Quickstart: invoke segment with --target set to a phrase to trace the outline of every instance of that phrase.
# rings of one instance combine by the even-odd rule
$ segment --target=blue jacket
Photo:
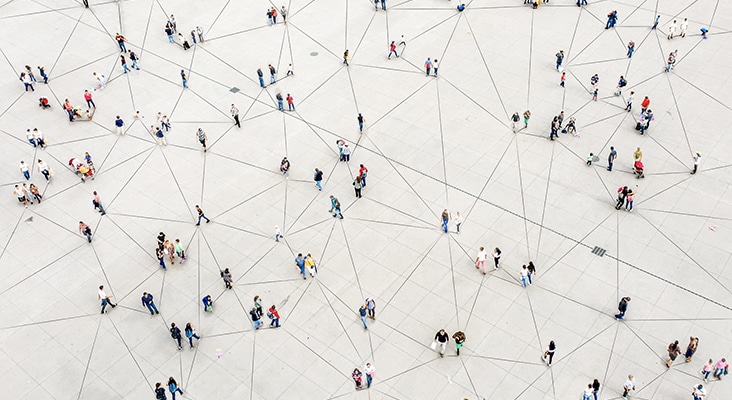
[[[149,293],[148,293],[147,297],[143,296],[141,299],[143,305],[146,306],[152,303],[153,303],[153,295]]]

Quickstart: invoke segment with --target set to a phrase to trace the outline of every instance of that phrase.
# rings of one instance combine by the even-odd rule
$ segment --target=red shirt
[[[85,92],[84,95],[85,100],[87,100],[87,101],[92,99],[92,94],[89,92]]]
[[[643,108],[647,108],[650,104],[650,99],[646,98],[645,98],[641,104],[641,105]]]
[[[268,311],[273,314],[276,319],[279,319],[280,317],[278,311],[274,309],[270,308]]]
[[[361,167],[359,170],[359,176],[363,176],[364,173],[368,173],[368,169],[365,167]]]

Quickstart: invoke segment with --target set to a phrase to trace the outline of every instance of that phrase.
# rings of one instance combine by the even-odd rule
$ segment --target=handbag
[[[432,350],[435,350],[437,346],[437,342],[435,341],[433,341],[430,346]]]

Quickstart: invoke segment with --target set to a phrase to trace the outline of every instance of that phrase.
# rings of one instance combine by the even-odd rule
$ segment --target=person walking
[[[331,204],[331,208],[329,212],[334,212],[333,217],[339,216],[342,220],[344,218],[341,212],[340,206],[341,207],[339,200],[332,195],[330,195]]]
[[[528,275],[528,270],[526,265],[523,265],[520,274],[520,276],[523,288],[525,288],[527,287]]]
[[[37,66],[37,68],[39,71],[40,76],[43,78],[44,82],[44,84],[47,84],[48,82],[48,76],[45,71],[45,66]]]
[[[284,99],[280,91],[276,95],[277,104],[279,112],[280,111],[284,111],[283,101]]]
[[[306,279],[305,260],[302,253],[299,253],[295,260],[294,260],[296,265],[299,269],[302,276],[305,281]]]
[[[35,198],[38,202],[40,204],[42,200],[43,195],[42,197],[38,188],[35,184],[31,183],[29,189],[28,189],[33,198]],[[25,188],[25,182],[23,185],[24,185]]]
[[[564,88],[565,87],[566,77],[566,73],[564,72],[563,71],[560,77],[560,86]]]
[[[270,325],[270,329],[272,327],[279,328],[280,326],[279,319],[280,321],[280,316],[277,309],[275,305],[272,305],[268,310],[267,316],[271,319]]]
[[[352,373],[352,379],[354,380],[355,384],[355,389],[358,390],[362,389],[362,375],[361,371],[357,368],[355,368]]]
[[[630,390],[635,390],[635,384],[633,375],[628,375],[628,377],[623,387],[624,389],[623,397],[628,397]]]
[[[220,275],[225,284],[225,288],[228,289],[233,289],[232,284],[233,280],[232,275],[229,269],[230,268],[226,268],[222,271],[220,271]]]
[[[115,124],[116,132],[118,135],[124,135],[124,122],[119,115],[117,115],[115,120]]]
[[[281,160],[280,170],[283,174],[289,178],[290,161],[286,158],[288,157],[283,157],[282,162]]]
[[[564,58],[564,54],[563,50],[561,50],[555,55],[556,59],[556,67],[555,67],[558,72],[562,72],[563,68],[562,67],[563,60]]]
[[[177,342],[178,350],[182,350],[182,346],[181,337],[182,339],[181,331],[176,325],[175,323],[171,323],[169,331],[171,335],[172,338]]]
[[[518,112],[515,112],[511,118],[512,129],[513,133],[516,133],[518,129],[518,122],[520,121],[520,117]]]
[[[28,205],[27,204],[29,200],[26,196],[25,192],[23,190],[19,185],[15,185],[15,187],[13,191],[13,194],[17,197],[19,202],[23,203],[23,204],[27,209]]]
[[[241,126],[239,118],[239,110],[232,102],[230,112],[235,121],[235,125],[240,128],[241,128]]]
[[[727,375],[728,373],[729,366],[727,362],[726,358],[723,357],[717,362],[715,366],[715,370],[713,375],[717,380],[721,380],[723,375]]]
[[[357,119],[359,126],[359,132],[362,133],[365,120],[361,113],[359,113]]]
[[[684,356],[685,356],[685,362],[688,362],[687,363],[691,361],[693,356],[697,349],[698,345],[699,339],[694,337],[690,337],[690,341],[688,345],[687,346]]]
[[[195,209],[196,209],[198,215],[197,226],[200,225],[201,220],[202,218],[206,220],[206,224],[210,222],[210,218],[206,217],[203,211],[199,206],[200,205],[195,205]]]
[[[202,43],[204,42],[204,39],[203,30],[200,26],[196,26],[196,33],[198,36],[199,41]]]
[[[709,359],[707,363],[705,364],[700,372],[704,377],[704,382],[707,382],[710,374],[714,368],[714,363],[712,359]]]
[[[455,217],[454,220],[456,227],[456,231],[459,235],[462,222],[463,224],[463,219],[460,213],[461,212],[457,212]]]
[[[673,38],[675,33],[677,29],[677,21],[675,20],[674,19],[672,23],[669,27],[669,32],[667,36],[667,39],[670,40]]]
[[[630,41],[628,44],[627,49],[628,47],[627,56],[629,58],[631,58],[633,53],[635,49],[635,45],[634,41]]]
[[[92,107],[96,110],[96,106],[92,98],[92,93],[91,93],[87,90],[85,90],[83,95],[88,107]]]
[[[314,179],[316,186],[319,190],[320,191],[322,191],[322,184],[321,184],[323,177],[323,172],[317,168],[315,168],[314,176],[313,180]]]
[[[627,312],[628,304],[631,300],[631,298],[629,297],[623,297],[620,301],[618,307],[618,311],[620,312],[614,316],[616,320],[620,319],[624,319],[625,313]]]
[[[314,259],[309,252],[305,258],[305,266],[311,277],[314,278],[317,273],[317,267],[316,263]]]
[[[443,230],[446,234],[448,231],[448,226],[450,218],[450,214],[447,209],[444,209],[441,215],[442,227]]]
[[[550,342],[545,351],[543,354],[542,358],[547,364],[547,366],[551,366],[553,358],[554,355],[556,350],[556,346],[554,341],[550,341]]]
[[[26,132],[26,137],[29,143],[35,148],[37,147],[37,144],[36,139],[33,133],[29,127]]]
[[[528,273],[527,276],[529,285],[532,285],[532,274],[533,276],[536,272],[535,266],[532,261],[529,261],[527,265],[527,269]]]
[[[691,173],[692,175],[696,173],[698,169],[698,166],[700,162],[702,156],[701,156],[700,152],[696,152],[694,156],[693,157],[693,169]]]
[[[363,325],[364,329],[367,329],[366,317],[367,315],[367,308],[365,304],[362,304],[358,311]]]
[[[147,308],[150,312],[151,315],[159,314],[159,312],[155,304],[153,299],[153,295],[147,292],[144,292],[141,298],[141,301],[143,308]]]
[[[163,146],[167,146],[167,141],[164,134],[162,128],[158,127],[153,129],[156,131],[154,133],[159,145]]]
[[[98,298],[101,302],[101,314],[104,314],[106,306],[109,305],[113,308],[114,308],[118,305],[114,303],[113,304],[111,300],[113,296],[109,295],[106,294],[104,290],[104,285],[100,285],[98,291]]]
[[[188,88],[187,81],[188,80],[185,72],[182,68],[180,74],[182,80],[182,84],[184,89]]]
[[[635,92],[631,91],[626,101],[626,107],[625,109],[629,112],[631,111],[632,105],[634,98],[634,93]]]
[[[360,179],[359,175],[358,177],[357,175],[353,182],[353,185],[355,193],[356,198],[360,198],[362,197],[361,192],[362,187]]]
[[[115,37],[115,41],[117,42],[121,52],[124,53],[128,52],[127,51],[125,44],[126,38],[122,35],[120,33],[116,33]]]
[[[202,302],[204,307],[204,311],[206,312],[213,313],[213,301],[211,295],[207,295],[203,297]]]
[[[288,106],[288,111],[295,111],[294,100],[290,93],[287,93],[286,99]]]
[[[208,140],[207,135],[202,129],[203,128],[198,128],[196,135],[198,140],[201,144],[203,148],[204,153],[205,152],[207,151],[207,147],[206,142]]]
[[[79,232],[86,237],[89,243],[91,243],[92,239],[92,231],[90,227],[82,221],[79,221]]]
[[[185,334],[189,341],[190,349],[194,349],[193,340],[194,338],[198,340],[200,340],[200,336],[196,334],[195,328],[194,328],[190,322],[188,323],[187,323],[184,330]],[[171,392],[173,392],[172,389]]]
[[[260,316],[264,315],[263,314],[263,311],[261,298],[257,295],[255,295],[254,299],[253,297],[254,307],[259,315]]]
[[[427,58],[424,65],[425,67],[426,72],[426,76],[429,76],[432,66],[432,62],[430,58]]]
[[[274,67],[270,64],[269,63],[268,67],[270,74],[270,83],[273,84],[276,82],[276,71]]]
[[[155,386],[154,392],[156,396],[156,400],[167,400],[165,389],[160,382],[157,382]]]
[[[366,184],[366,178],[368,173],[368,169],[363,165],[365,164],[360,164],[358,175],[361,179],[361,183],[363,188],[365,188]]]
[[[460,353],[460,349],[462,348],[466,338],[465,334],[461,331],[456,331],[453,335],[452,337],[455,342],[456,348],[456,353],[459,357]]]
[[[66,111],[69,118],[69,121],[72,122],[74,121],[73,107],[70,103],[69,99],[65,99],[65,101],[63,105],[64,110]]]
[[[685,18],[684,19],[680,25],[680,35],[683,39],[684,38],[688,29],[688,20],[689,19]]]
[[[262,324],[261,317],[257,311],[256,308],[252,307],[249,312],[250,315],[252,319],[254,326],[254,330],[258,330],[259,328]]]
[[[644,99],[641,104],[641,114],[644,114],[649,106],[650,104],[650,100],[647,95],[646,97],[645,95]]]
[[[697,384],[699,385],[694,386],[692,392],[693,400],[703,400],[706,396],[706,390],[702,384]]]
[[[600,387],[600,383],[599,383],[598,379],[595,378],[591,386],[592,390],[592,394],[594,398],[594,400],[598,400],[598,395]]]
[[[659,15],[654,19],[654,23],[651,29],[654,30],[656,29],[659,23],[660,19],[661,16]]]
[[[372,298],[366,298],[365,300],[366,308],[367,306],[368,317],[375,320],[375,313],[376,315],[375,308],[376,307],[375,300]]]
[[[344,65],[349,66],[349,62],[350,58],[349,55],[349,51],[347,48],[343,54],[343,64],[346,64]]]
[[[132,63],[132,67],[136,69],[136,70],[140,70],[139,63],[138,65],[138,60],[139,60],[136,54],[131,50],[128,51],[128,56],[130,59]]]
[[[185,251],[180,241],[180,239],[175,239],[175,243],[174,248],[176,254],[179,258],[179,264],[183,264],[184,263],[186,258]]]
[[[156,256],[159,262],[159,264],[164,271],[167,271],[167,268],[165,264],[165,252],[164,248],[160,247],[159,246],[156,250]]]
[[[499,267],[500,260],[501,256],[501,250],[497,247],[495,248],[494,249],[493,255],[494,263],[494,269],[498,269]]]
[[[485,265],[485,261],[487,257],[487,253],[484,249],[484,247],[480,247],[479,250],[478,254],[475,261],[475,265],[476,269],[482,270],[482,271],[484,275],[487,273]]]
[[[37,168],[40,173],[44,176],[47,182],[50,181],[51,171],[50,167],[44,162],[40,159],[39,159],[37,163]]]
[[[127,65],[126,59],[124,55],[120,55],[120,64],[123,70],[123,74],[124,72],[125,74],[131,71],[129,67]]]
[[[29,180],[30,178],[30,174],[28,165],[22,160],[20,162],[19,169],[21,173],[22,173],[26,180]]]
[[[608,171],[612,171],[613,164],[615,160],[617,157],[617,152],[612,145],[611,147],[610,145],[610,152],[608,156],[608,165],[607,169]]]
[[[526,110],[523,114],[523,118],[525,126],[524,128],[528,128],[528,124],[531,116],[531,114],[529,110]]]
[[[277,243],[282,236],[282,238],[284,237],[281,232],[280,228],[277,226],[274,227],[275,233],[275,240]]]
[[[396,54],[394,55],[398,58],[399,56],[396,50],[396,46],[395,41],[391,41],[390,45],[389,46],[389,53],[387,58],[390,59],[392,54]]]
[[[440,348],[439,353],[441,358],[444,358],[445,348],[450,339],[449,335],[445,331],[444,329],[440,329],[435,335],[433,345],[432,345],[434,350],[438,345]]]
[[[630,190],[627,186],[622,186],[624,187],[619,187],[617,191],[618,195],[617,201],[615,207],[616,210],[619,210],[623,205]]]
[[[371,385],[374,377],[375,371],[375,367],[370,363],[366,363],[366,364],[363,371],[366,376],[367,382],[367,388],[370,388]],[[383,3],[384,0],[382,0]]]
[[[183,391],[179,388],[177,383],[175,379],[173,377],[169,377],[168,384],[168,389],[172,396],[172,400],[176,400],[176,392],[180,393],[180,395],[184,395]]]

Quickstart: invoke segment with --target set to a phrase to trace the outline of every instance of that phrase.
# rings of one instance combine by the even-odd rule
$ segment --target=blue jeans
[[[306,276],[306,271],[304,265],[303,266],[299,266],[301,273],[304,279],[305,277],[306,279],[307,274]]]
[[[444,232],[448,233],[448,220],[443,220],[442,225]]]
[[[361,133],[363,129],[363,122],[359,122],[359,129]]]
[[[164,261],[164,257],[162,258],[160,258],[159,261],[160,266],[165,270],[167,269]]]
[[[561,66],[561,62],[557,62],[556,64],[556,68],[558,71]]]
[[[130,70],[126,63],[122,64],[122,65],[124,73],[126,73],[130,71]]]
[[[532,279],[531,277],[533,273],[531,272],[529,272],[528,275],[528,280],[529,284],[532,284]]]
[[[294,104],[290,103],[288,103],[288,106],[289,110],[293,110],[295,109]]]
[[[633,56],[632,55],[634,51],[634,49],[628,49],[627,55],[629,58]]]
[[[30,141],[28,142],[34,146],[32,147],[37,147],[37,145],[34,139],[32,138],[27,140]]]
[[[612,171],[613,163],[614,162],[610,161],[608,163],[608,170],[611,171]]]
[[[174,39],[173,35],[168,35],[169,42],[171,43],[175,43],[175,39]]]
[[[260,327],[262,323],[261,320],[257,320],[253,321],[254,323],[254,328],[255,330],[259,328]]]
[[[184,88],[188,88],[187,84],[187,80],[185,79],[182,80],[183,86]]]
[[[278,100],[278,108],[280,111],[284,111],[283,102],[280,100]]]
[[[178,392],[182,395],[184,394],[180,388],[176,388],[176,390],[172,391],[171,390],[172,400],[175,400],[176,396],[176,392]]]
[[[200,340],[200,337],[194,333],[191,337],[188,337],[190,346],[191,348],[194,347],[193,344],[193,338]]]
[[[321,189],[322,191],[322,186],[321,181],[315,181],[316,185],[320,191]]]
[[[276,77],[275,75],[271,75],[270,79],[270,83],[273,84],[276,82]]]
[[[138,64],[137,61],[138,60],[131,60],[132,62],[132,67],[138,70],[140,69]]]
[[[168,132],[170,128],[170,125],[164,122],[162,122],[162,127],[166,130],[164,131]]]
[[[367,387],[370,387],[373,378],[372,377],[370,374],[366,374],[367,383]]]
[[[154,302],[149,302],[151,303],[147,303],[146,306],[150,312],[151,314],[158,313],[159,313],[158,310],[155,305]]]
[[[703,372],[704,376],[704,379],[707,380],[709,375],[710,375],[711,371],[711,370],[709,371],[705,371]]]
[[[624,319],[625,312],[621,312],[621,313],[615,315],[615,318],[618,319]]]
[[[364,328],[367,328],[366,320],[366,316],[361,316],[361,318]]]
[[[433,68],[434,72],[434,75],[437,76],[438,74],[438,68],[434,67],[436,68]]]
[[[271,320],[270,327],[275,326],[277,328],[279,328],[280,327],[279,318],[274,318]]]
[[[386,8],[386,0],[381,0],[382,9],[385,10]]]
[[[210,222],[209,218],[208,218],[204,215],[200,215],[198,218],[197,226],[198,224],[199,226],[202,218],[206,220],[208,224],[209,220]]]
[[[261,87],[264,88],[265,86],[264,82],[263,77],[260,76],[259,78],[259,82]]]
[[[127,52],[126,46],[125,46],[124,42],[118,42],[120,48],[122,52]]]
[[[390,58],[392,53],[396,55],[396,57],[399,57],[397,52],[395,49],[394,51],[390,51],[388,55],[388,58]]]
[[[28,180],[30,179],[30,175],[29,171],[23,171],[23,174],[27,181]]]
[[[526,279],[526,277],[522,275],[521,278],[523,287],[526,288],[527,284]]]

